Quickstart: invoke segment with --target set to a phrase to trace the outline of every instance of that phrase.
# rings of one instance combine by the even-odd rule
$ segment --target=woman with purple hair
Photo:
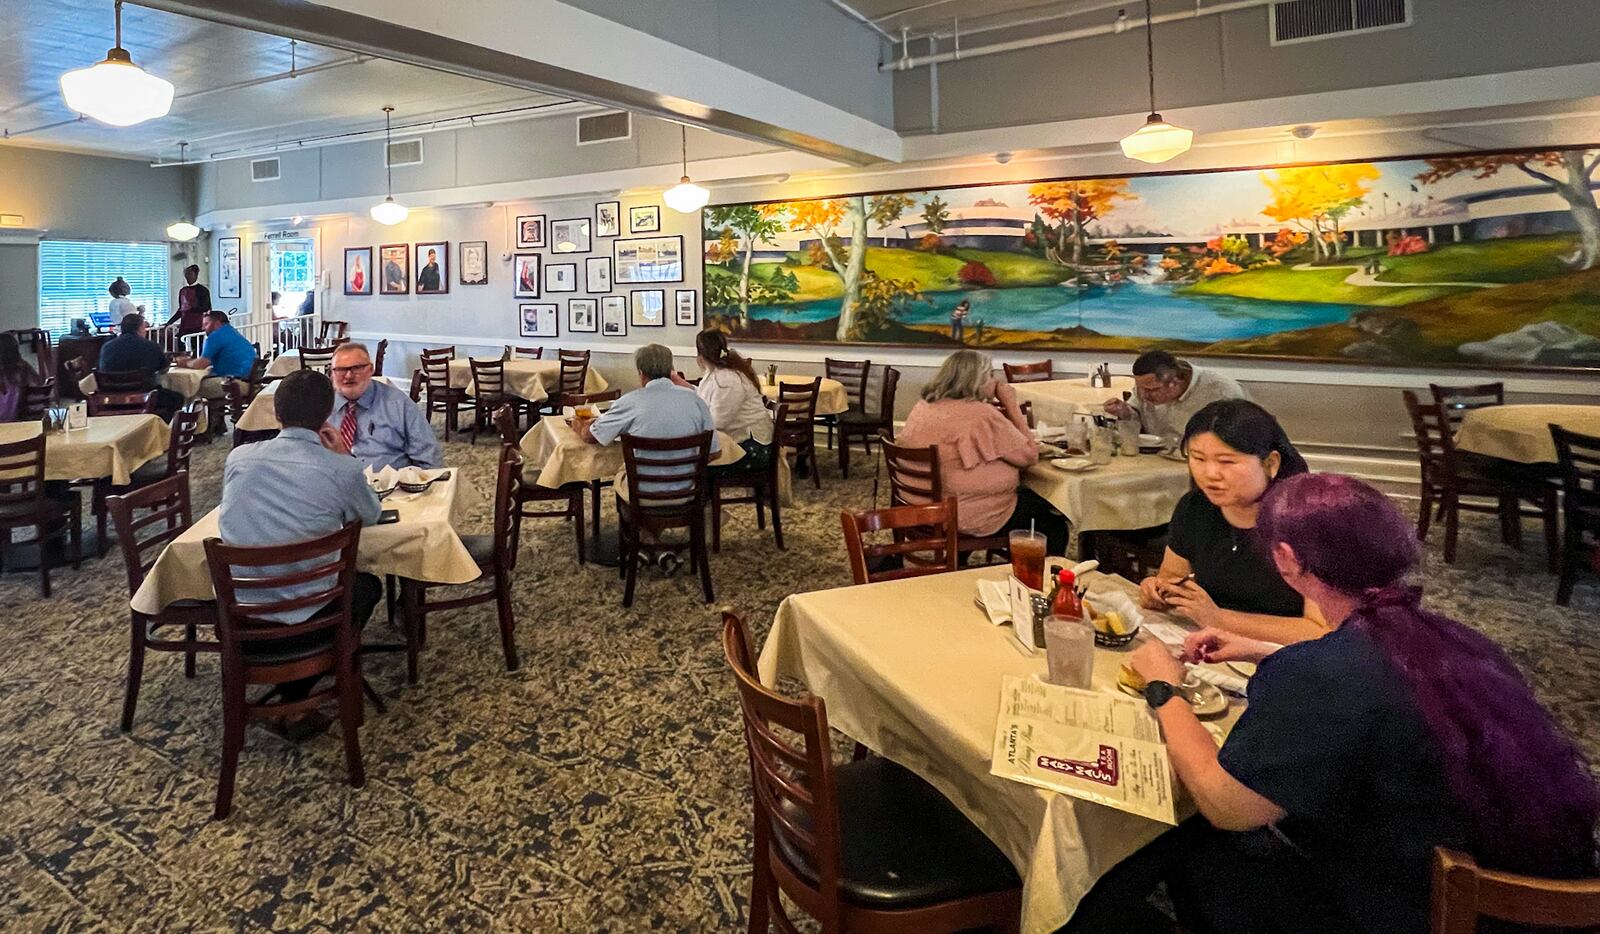
[[[1250,705],[1220,750],[1186,703],[1170,701],[1185,669],[1159,642],[1141,645],[1131,660],[1162,725],[1175,770],[1202,813],[1121,864],[1086,898],[1069,931],[1154,930],[1129,922],[1156,881],[1165,879],[1181,923],[1195,934],[1275,932],[1426,932],[1432,855],[1435,845],[1464,849],[1488,867],[1547,876],[1594,875],[1600,793],[1583,757],[1550,718],[1504,653],[1482,634],[1421,606],[1420,591],[1403,580],[1420,556],[1410,525],[1379,490],[1347,476],[1308,473],[1276,484],[1263,501],[1255,536],[1289,585],[1320,607],[1332,631],[1321,638],[1282,647],[1211,627],[1190,635],[1183,650],[1189,661],[1252,661],[1260,665],[1250,684]]]

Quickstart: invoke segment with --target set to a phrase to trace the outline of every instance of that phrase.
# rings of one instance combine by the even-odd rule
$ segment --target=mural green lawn
[[[1001,287],[1019,287],[1056,285],[1073,275],[1072,271],[1041,258],[1028,254],[968,249],[955,249],[951,254],[965,261],[978,261],[988,267]]]
[[[1379,278],[1383,281],[1406,282],[1438,282],[1461,281],[1512,283],[1559,277],[1570,271],[1559,258],[1572,252],[1578,240],[1573,234],[1544,236],[1527,236],[1497,240],[1442,244],[1425,253],[1380,258],[1386,270]]]
[[[1354,262],[1348,266],[1301,268],[1282,266],[1268,266],[1226,276],[1218,276],[1195,283],[1184,290],[1190,294],[1230,296],[1278,301],[1325,302],[1379,306],[1398,306],[1427,300],[1462,291],[1470,287],[1410,286],[1399,287],[1354,285],[1345,281],[1354,275],[1361,276],[1360,267]]]
[[[866,250],[865,267],[881,277],[914,281],[923,292],[955,291],[963,288],[959,278],[960,269],[970,261],[978,261],[988,267],[1001,288],[1054,285],[1071,275],[1069,271],[1038,257],[1003,252],[962,249],[939,253],[894,248],[870,247]],[[800,254],[793,253],[787,263],[761,262],[752,263],[751,274],[754,279],[768,280],[779,270],[797,277],[799,289],[791,295],[791,302],[839,299],[843,294],[843,283],[838,273],[800,262]],[[707,265],[708,275],[737,275],[718,266]]]

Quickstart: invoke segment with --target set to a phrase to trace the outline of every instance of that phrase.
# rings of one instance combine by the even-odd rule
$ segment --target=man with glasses
[[[1110,399],[1103,405],[1106,413],[1119,418],[1138,417],[1143,431],[1173,440],[1181,437],[1191,416],[1212,402],[1225,399],[1249,399],[1248,395],[1236,380],[1209,369],[1200,368],[1165,351],[1156,350],[1144,353],[1135,360],[1132,370],[1137,392],[1131,403]]]
[[[392,466],[397,469],[412,466],[431,470],[442,466],[441,446],[424,412],[400,388],[374,379],[372,363],[366,345],[347,341],[336,348],[332,361],[331,374],[337,396],[334,409],[321,433],[325,444],[335,451],[351,454],[364,464],[375,469]]]

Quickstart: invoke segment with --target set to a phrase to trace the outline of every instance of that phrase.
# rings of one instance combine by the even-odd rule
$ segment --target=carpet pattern
[[[370,658],[367,675],[390,704],[387,715],[370,711],[361,739],[369,781],[361,791],[347,787],[337,731],[297,746],[254,727],[248,732],[231,819],[210,821],[220,757],[221,717],[216,661],[202,657],[196,679],[184,679],[178,656],[151,654],[133,732],[117,731],[127,652],[126,581],[118,554],[55,573],[56,597],[41,601],[32,573],[7,573],[0,582],[0,827],[0,928],[9,931],[327,931],[332,930],[741,931],[749,885],[749,787],[733,689],[720,654],[718,608],[730,604],[746,614],[759,640],[787,594],[848,583],[837,513],[872,501],[871,470],[845,482],[826,467],[822,492],[797,482],[797,504],[785,513],[786,552],[756,528],[749,507],[735,509],[713,568],[719,607],[702,605],[694,578],[643,572],[634,611],[622,611],[616,571],[575,563],[570,528],[550,520],[526,522],[514,594],[522,669],[504,672],[492,605],[435,616],[418,686],[406,687],[399,655]],[[1467,519],[1458,564],[1446,568],[1432,545],[1425,574],[1432,603],[1496,637],[1592,758],[1600,757],[1600,594],[1581,585],[1570,609],[1558,609],[1535,543],[1522,555],[1499,546],[1492,522]],[[478,487],[467,531],[487,531],[495,446],[451,442],[445,457]],[[216,504],[225,444],[197,449],[193,467],[196,516]],[[386,634],[376,617],[368,636]]]

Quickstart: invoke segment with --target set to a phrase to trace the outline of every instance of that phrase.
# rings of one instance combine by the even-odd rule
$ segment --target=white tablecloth
[[[1114,375],[1111,388],[1091,387],[1087,377],[1012,384],[1018,400],[1030,403],[1035,422],[1059,426],[1064,424],[1074,415],[1103,413],[1103,402],[1112,399],[1121,399],[1123,392],[1135,392],[1134,378]]]
[[[1178,500],[1191,488],[1187,464],[1150,453],[1134,456],[1115,456],[1108,463],[1079,472],[1062,471],[1044,460],[1023,472],[1023,483],[1062,512],[1077,531],[1144,529],[1168,523]]]
[[[839,381],[823,377],[819,387],[816,415],[835,415],[847,411],[849,407],[849,396],[843,384]],[[796,375],[777,374],[776,385],[768,385],[763,382],[762,388],[763,396],[776,403],[779,387],[784,384],[796,384],[807,385],[816,378]],[[765,373],[759,375],[765,381]]]

